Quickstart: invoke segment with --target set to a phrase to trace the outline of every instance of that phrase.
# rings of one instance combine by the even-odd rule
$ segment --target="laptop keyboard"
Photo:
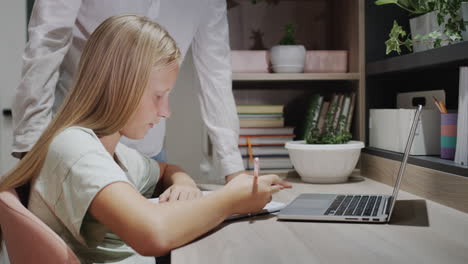
[[[343,215],[362,216],[376,216],[381,202],[382,202],[382,196],[366,195],[338,195],[323,215],[335,215],[339,216]]]

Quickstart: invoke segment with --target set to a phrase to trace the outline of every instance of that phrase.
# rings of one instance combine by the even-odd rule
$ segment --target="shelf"
[[[232,77],[233,81],[296,81],[319,80],[331,80],[329,81],[338,80],[349,80],[351,81],[360,79],[360,73],[233,73]]]
[[[459,66],[468,63],[468,41],[466,41],[439,48],[428,50],[390,58],[368,63],[367,66],[367,74],[368,76],[383,74],[422,69],[438,66]]]
[[[468,177],[468,166],[465,166],[454,163],[453,161],[441,159],[436,156],[414,156],[410,155],[408,159],[408,163],[422,167],[441,171],[454,174],[461,176]],[[403,159],[403,154],[401,153],[380,149],[368,147],[364,149],[363,148],[363,152],[369,154],[393,160],[400,161]]]

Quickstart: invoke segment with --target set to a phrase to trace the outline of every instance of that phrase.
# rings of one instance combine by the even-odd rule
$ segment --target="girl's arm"
[[[160,169],[160,181],[157,185],[162,185],[162,189],[165,190],[160,196],[160,202],[172,201],[179,200],[185,200],[199,198],[202,194],[193,179],[187,174],[178,166],[162,162],[158,162]],[[161,192],[158,188],[155,192]]]
[[[89,207],[89,211],[93,217],[106,226],[140,254],[147,256],[158,256],[166,254],[171,250],[191,241],[218,225],[229,216],[236,213],[246,213],[258,211],[271,200],[271,194],[290,185],[275,175],[262,176],[257,179],[249,175],[240,175],[221,189],[199,199],[155,204],[151,203],[129,184],[122,182],[117,182],[109,185],[98,193]]]

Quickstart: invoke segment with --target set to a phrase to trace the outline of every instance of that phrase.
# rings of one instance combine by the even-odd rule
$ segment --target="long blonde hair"
[[[92,129],[98,137],[114,134],[124,126],[136,110],[148,82],[150,71],[155,67],[163,68],[179,62],[180,52],[175,42],[164,29],[144,16],[134,15],[118,15],[106,19],[91,35],[86,44],[81,57],[71,90],[57,114],[32,148],[15,167],[4,176],[0,184],[0,191],[2,191],[22,185],[38,176],[43,166],[50,144],[54,137],[66,128],[72,126],[80,126]]]

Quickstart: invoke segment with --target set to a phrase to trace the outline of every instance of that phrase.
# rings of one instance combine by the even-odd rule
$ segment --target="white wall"
[[[6,108],[11,108],[14,91],[19,82],[21,74],[21,57],[26,41],[26,0],[14,0],[12,1],[1,1],[0,4],[0,95],[0,111]],[[12,158],[10,154],[12,139],[12,122],[11,118],[6,118],[0,114],[0,176],[16,163],[16,159]],[[3,249],[0,255],[0,264],[9,264],[8,258],[5,253],[4,243],[2,243]]]
[[[26,41],[26,0],[16,0],[12,1],[1,1],[0,4],[0,93],[0,110],[7,108],[11,108],[12,100],[14,92],[19,82],[21,74],[21,57]],[[5,118],[2,114],[0,117],[0,174],[2,174],[16,163],[16,159],[13,159],[10,154],[12,139],[12,127],[11,118]]]

